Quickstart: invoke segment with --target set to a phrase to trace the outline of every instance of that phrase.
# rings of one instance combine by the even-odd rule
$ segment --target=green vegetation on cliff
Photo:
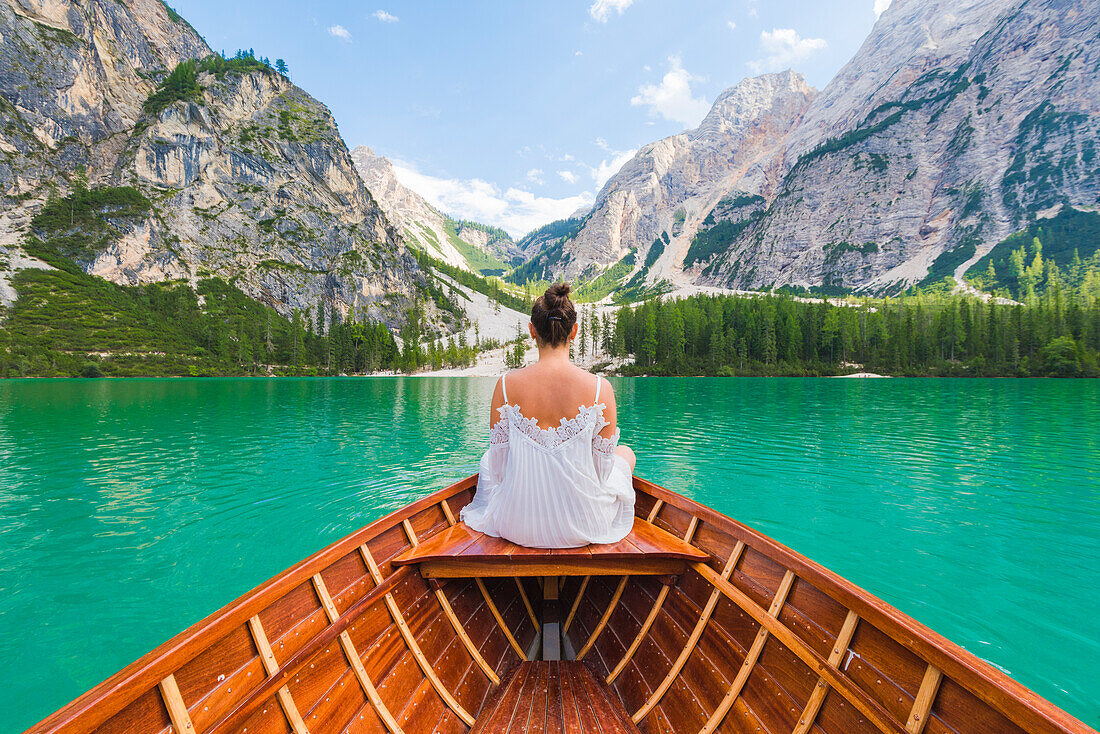
[[[1010,236],[998,244],[966,272],[966,279],[978,288],[1003,296],[1019,299],[1029,299],[1058,287],[1083,291],[1094,296],[1100,296],[1100,214],[1066,207],[1053,218],[1034,221],[1027,229]]]
[[[91,259],[117,236],[117,230],[111,226],[110,220],[142,218],[149,211],[150,203],[141,192],[132,187],[107,187],[88,189],[82,177],[77,176],[72,193],[63,199],[51,199],[32,220],[32,229],[42,240],[29,242],[29,249],[36,255],[43,248],[73,260],[84,261]]]
[[[449,277],[458,283],[484,295],[502,305],[524,313],[528,312],[530,308],[530,303],[513,295],[504,289],[499,280],[492,278],[486,278],[474,273],[452,266],[437,259],[420,250],[411,250],[421,269],[428,271],[434,270]]]
[[[450,242],[466,260],[472,269],[483,275],[501,275],[506,271],[508,266],[494,255],[470,244],[461,238],[458,233],[458,227],[476,229],[486,232],[490,237],[489,243],[495,242],[502,237],[511,241],[507,234],[498,229],[470,222],[457,222],[445,216],[444,223],[446,233]]]
[[[394,338],[384,325],[359,316],[344,319],[320,306],[288,319],[248,297],[234,286],[219,279],[201,280],[194,291],[187,283],[162,283],[131,287],[119,286],[84,272],[77,264],[45,249],[39,253],[57,270],[20,270],[11,281],[20,296],[12,307],[0,313],[0,377],[41,376],[200,376],[266,374],[330,374],[374,371],[399,367],[400,357]]]
[[[156,115],[176,101],[200,101],[203,89],[197,78],[200,73],[211,73],[221,79],[228,73],[245,73],[253,71],[275,72],[267,58],[256,58],[253,52],[250,48],[247,52],[240,49],[234,57],[229,58],[216,54],[198,60],[190,59],[180,62],[158,86],[156,90],[144,102],[144,110],[147,114]]]

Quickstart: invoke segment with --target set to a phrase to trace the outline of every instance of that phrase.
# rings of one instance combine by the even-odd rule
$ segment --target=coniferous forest
[[[786,295],[740,296],[698,296],[677,300],[651,300],[634,308],[623,306],[615,314],[589,318],[581,325],[580,350],[611,362],[634,354],[635,360],[619,370],[628,375],[829,375],[862,371],[905,376],[1100,376],[1100,297],[1085,298],[1061,288],[1051,288],[1042,296],[1033,296],[1025,303],[929,293],[887,299],[809,300]]]

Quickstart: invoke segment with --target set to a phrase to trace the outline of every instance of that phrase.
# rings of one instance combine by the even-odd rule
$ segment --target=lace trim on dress
[[[592,423],[596,426],[595,431],[597,433],[610,423],[603,418],[603,412],[606,407],[602,402],[591,406],[581,406],[575,418],[561,418],[559,426],[545,429],[540,428],[536,419],[524,417],[518,406],[513,404],[506,404],[499,408],[501,419],[491,430],[490,438],[492,443],[498,428],[506,434],[509,420],[514,417],[514,423],[518,431],[540,446],[551,449],[561,445],[581,434]]]
[[[619,429],[617,429],[609,439],[598,435],[593,436],[593,449],[597,452],[609,456],[615,452],[620,435]]]
[[[509,428],[506,419],[502,418],[495,425],[491,426],[490,433],[490,445],[495,445],[508,444],[509,440]]]

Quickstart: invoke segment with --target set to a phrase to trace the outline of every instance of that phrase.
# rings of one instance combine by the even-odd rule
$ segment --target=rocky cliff
[[[403,185],[398,179],[392,163],[366,146],[357,146],[350,154],[361,177],[395,227],[402,233],[407,243],[418,247],[434,257],[451,265],[475,272],[503,270],[512,259],[520,256],[521,252],[506,232],[470,222],[456,221],[442,213],[415,192]]]
[[[1095,148],[1100,128],[1100,16],[1091,0],[894,0],[856,55],[818,95],[791,72],[749,79],[722,94],[700,127],[644,147],[602,190],[583,228],[560,248],[542,253],[539,265],[561,276],[590,280],[633,251],[635,263],[615,274],[620,282],[641,276],[650,284],[664,280],[743,288],[789,285],[884,292],[962,272],[998,242],[1053,206],[1095,207],[1100,195],[1100,159]]]
[[[183,19],[158,0],[135,0],[125,3],[114,0],[3,0],[0,4],[0,114],[0,192],[9,196],[32,196],[45,183],[65,187],[65,176],[84,165],[94,183],[110,176],[115,159],[142,113],[143,103],[156,87],[155,74],[174,68],[180,61],[210,54],[206,44]]]
[[[0,148],[8,155],[0,166],[0,181],[9,195],[5,207],[34,209],[47,197],[67,196],[85,178],[100,200],[146,201],[122,215],[94,217],[101,232],[91,232],[76,221],[69,230],[50,217],[50,229],[24,227],[24,232],[49,243],[83,241],[84,246],[67,250],[87,271],[121,284],[220,277],[283,314],[323,306],[326,313],[365,315],[397,326],[409,304],[428,293],[427,280],[359,176],[328,109],[251,55],[229,61],[213,55],[188,24],[157,0],[96,0],[39,2],[2,0],[0,10],[4,64],[0,77],[0,105],[6,117]],[[454,318],[428,305],[428,317],[442,326]],[[29,217],[9,216],[3,221],[25,225]],[[1,239],[12,249],[13,232]]]
[[[789,136],[778,168],[785,174],[764,192],[768,207],[701,270],[704,282],[745,288],[787,284],[882,291],[960,272],[1009,234],[1052,205],[1095,205],[1100,194],[1100,162],[1094,149],[1100,128],[1100,16],[1092,2],[997,0],[918,2],[894,1],[857,54],[807,110],[802,124]]]
[[[450,240],[444,216],[417,193],[406,187],[398,180],[392,164],[386,157],[375,154],[368,146],[358,146],[351,151],[351,157],[360,176],[394,226],[402,233],[407,243],[419,247],[432,256],[454,266],[470,269],[466,260]]]
[[[800,75],[788,72],[746,79],[721,94],[699,127],[643,147],[602,189],[582,227],[567,241],[553,270],[570,278],[590,278],[603,267],[636,252],[639,269],[656,241],[664,234],[671,241],[656,258],[651,259],[649,280],[660,279],[680,268],[692,235],[706,216],[731,190],[759,193],[764,187],[769,165],[787,135],[798,123],[816,93]]]

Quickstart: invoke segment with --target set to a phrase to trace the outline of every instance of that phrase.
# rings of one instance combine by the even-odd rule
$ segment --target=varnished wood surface
[[[681,572],[684,568],[683,562],[698,562],[707,560],[706,553],[643,518],[636,517],[632,530],[623,540],[613,544],[598,544],[566,549],[535,549],[518,546],[510,541],[472,530],[460,522],[400,554],[393,561],[394,565],[419,565],[422,575],[435,578],[502,577],[562,575],[579,575],[663,574]]]
[[[543,721],[554,731],[630,731],[632,712],[642,732],[756,731],[837,734],[1088,733],[1091,729],[995,669],[852,584],[761,534],[686,498],[636,478],[636,533],[625,543],[557,551],[518,548],[471,534],[455,518],[472,496],[476,475],[411,504],[322,550],[164,644],[36,726],[31,732],[163,733],[181,729],[188,734],[366,732],[396,733],[494,731],[485,722],[502,719],[514,693],[508,725]],[[584,651],[584,661],[552,668],[525,663],[525,650],[538,649],[538,587],[552,577],[560,588],[567,651]],[[468,557],[408,561],[415,553],[456,547]],[[457,577],[429,578],[433,562]]]
[[[482,712],[471,731],[480,734],[561,734],[565,732],[583,732],[587,734],[629,734],[638,732],[616,696],[583,663],[575,661],[539,661],[522,663],[503,681],[498,691]]]

